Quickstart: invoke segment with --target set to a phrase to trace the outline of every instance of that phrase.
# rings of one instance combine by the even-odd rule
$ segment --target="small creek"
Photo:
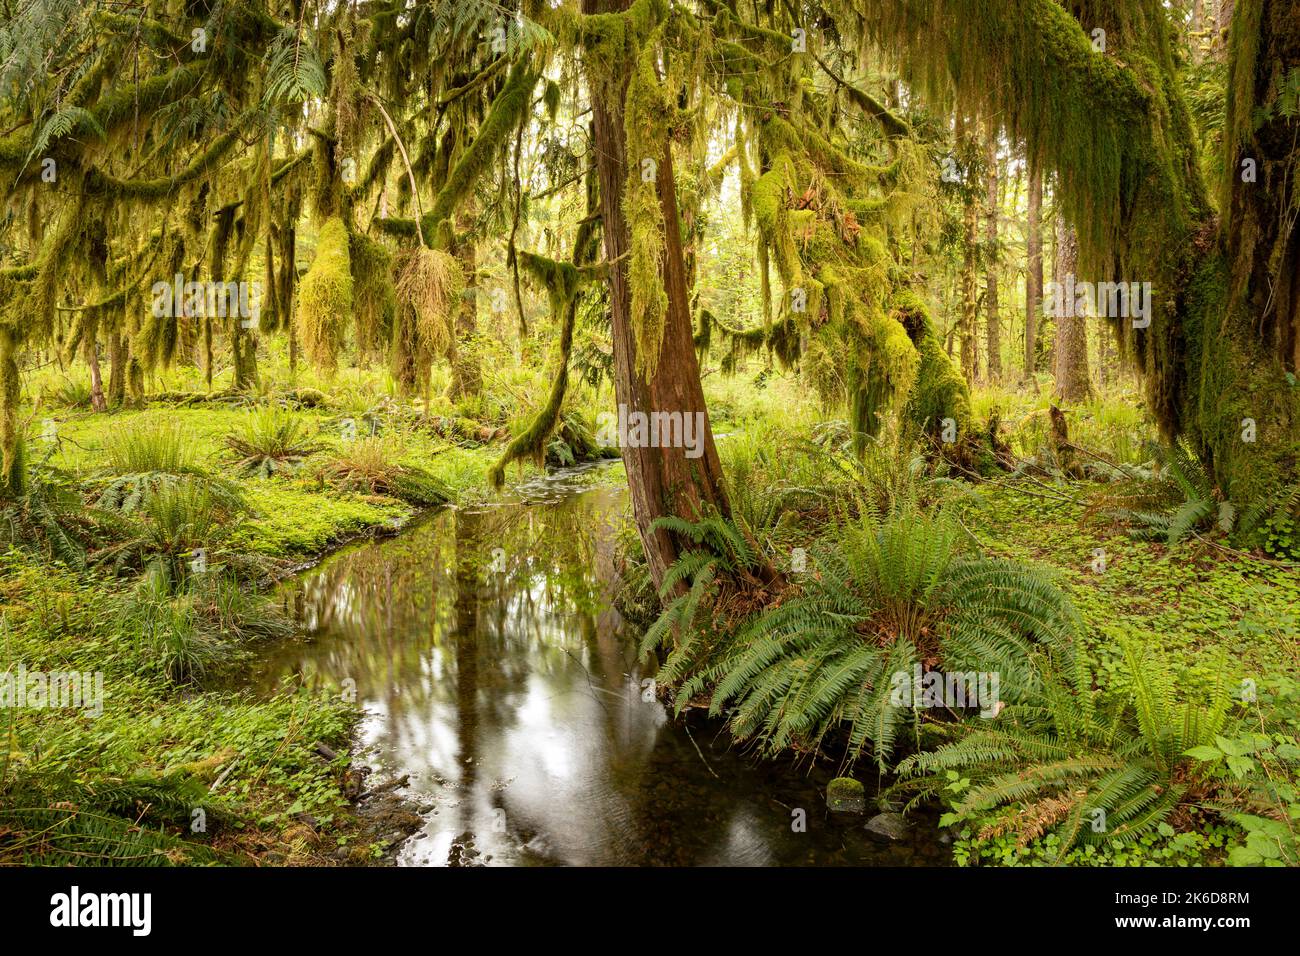
[[[299,637],[273,645],[252,670],[253,688],[270,694],[288,677],[314,688],[354,689],[366,712],[359,734],[377,778],[409,774],[411,786],[401,791],[423,809],[424,824],[400,849],[399,865],[944,865],[951,855],[922,817],[899,843],[876,843],[863,827],[866,816],[831,815],[825,808],[824,790],[830,771],[784,762],[759,762],[735,747],[717,722],[672,720],[666,707],[642,689],[654,666],[637,662],[638,635],[611,606],[615,542],[626,496],[623,489],[589,484],[578,469],[527,483],[487,506],[434,513],[393,538],[351,546],[283,585],[282,596],[302,624]],[[806,810],[806,831],[792,826],[797,809]]]

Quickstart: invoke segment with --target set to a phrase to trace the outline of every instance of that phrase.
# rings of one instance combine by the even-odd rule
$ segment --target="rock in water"
[[[865,792],[862,783],[853,778],[839,777],[830,781],[827,788],[827,802],[829,809],[835,812],[863,814],[865,808]]]
[[[871,836],[881,842],[896,842],[905,839],[907,832],[907,826],[902,815],[898,813],[886,812],[872,817],[864,827]]]

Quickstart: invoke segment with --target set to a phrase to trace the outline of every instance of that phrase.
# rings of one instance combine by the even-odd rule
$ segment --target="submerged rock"
[[[862,783],[852,778],[838,777],[830,781],[827,787],[827,805],[831,811],[846,813],[863,813],[866,805],[864,788]]]
[[[887,843],[901,841],[907,837],[907,825],[902,815],[898,813],[884,812],[872,817],[865,826],[866,831],[876,840]]]

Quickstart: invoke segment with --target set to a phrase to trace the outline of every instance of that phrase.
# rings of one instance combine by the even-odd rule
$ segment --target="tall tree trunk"
[[[1064,301],[1065,308],[1057,310],[1055,349],[1055,395],[1061,402],[1079,402],[1087,399],[1091,393],[1087,356],[1086,316],[1074,307],[1075,303],[1063,293],[1057,293]],[[1078,261],[1078,242],[1074,229],[1058,216],[1056,227],[1056,251],[1054,269],[1054,279],[1059,289],[1074,285],[1068,280],[1075,275]]]
[[[472,348],[464,348],[477,333],[477,249],[475,241],[468,238],[458,243],[455,253],[466,279],[466,286],[456,316],[448,350],[448,357],[451,373],[449,396],[452,401],[479,396],[482,383],[482,371],[477,355]],[[468,201],[457,217],[457,233],[467,233],[473,225],[474,215],[473,208]]]
[[[587,71],[591,83],[597,174],[599,178],[604,250],[611,267],[609,277],[616,399],[623,414],[680,413],[702,423],[703,455],[687,459],[685,447],[622,447],[634,513],[653,579],[658,586],[679,552],[682,543],[668,531],[649,527],[658,518],[672,514],[692,519],[709,506],[728,516],[730,511],[700,380],[687,292],[670,144],[663,142],[657,175],[660,203],[666,225],[661,273],[668,299],[665,324],[653,373],[647,377],[638,371],[636,338],[632,323],[628,260],[632,240],[622,202],[629,161],[623,116],[631,63],[612,65],[612,75],[606,81],[599,78],[612,64],[592,63]],[[582,9],[585,14],[616,13],[629,9],[632,0],[583,0]]]
[[[89,367],[91,375],[91,401],[92,409],[96,412],[105,412],[108,408],[103,386],[102,375],[98,355],[98,343],[96,334],[87,334],[83,348],[84,357]]]
[[[282,322],[288,336],[288,358],[290,375],[296,375],[299,351],[294,312],[295,291],[297,283],[296,260],[296,227],[292,221],[281,230],[279,294],[279,301],[283,310]],[[292,209],[291,214],[296,213],[296,209]]]
[[[1300,479],[1300,393],[1291,383],[1300,371],[1300,237],[1297,226],[1300,203],[1300,121],[1285,113],[1279,99],[1284,67],[1300,64],[1300,20],[1292,0],[1260,0],[1234,3],[1224,0],[1219,10],[1220,22],[1232,11],[1227,112],[1225,123],[1226,175],[1222,185],[1220,246],[1211,245],[1187,291],[1188,326],[1201,332],[1199,374],[1189,398],[1189,430],[1199,452],[1210,465],[1222,491],[1239,507],[1256,502],[1284,505]]]
[[[16,496],[21,492],[25,481],[18,446],[22,439],[18,419],[21,385],[17,361],[19,346],[16,332],[0,324],[0,498]]]
[[[114,329],[108,333],[108,350],[110,369],[108,395],[108,404],[110,408],[119,408],[123,404],[125,396],[127,371],[126,364],[126,351],[124,337],[120,329]]]
[[[204,357],[203,363],[206,388],[207,392],[211,393],[213,385],[214,363],[212,321],[210,317],[202,317]]]
[[[958,331],[962,372],[968,382],[973,384],[978,377],[978,361],[976,345],[976,328],[978,321],[978,281],[977,276],[978,254],[978,212],[975,194],[970,183],[963,183],[965,194],[963,213],[963,262],[961,276],[961,307]],[[964,156],[970,155],[966,138],[966,121],[960,110],[957,115],[956,128],[957,140]]]
[[[1042,305],[1043,279],[1041,207],[1042,203],[1042,172],[1040,163],[1031,154],[1029,158],[1028,217],[1026,241],[1027,251],[1027,263],[1025,285],[1026,304],[1024,350],[1024,378],[1033,382],[1036,363],[1039,319]]]
[[[996,145],[996,138],[990,133],[987,149],[987,203],[985,240],[986,254],[986,291],[985,296],[986,322],[987,369],[989,382],[995,384],[1002,379],[1001,357],[1000,312],[998,277],[999,258],[998,251],[998,230],[999,190]]]

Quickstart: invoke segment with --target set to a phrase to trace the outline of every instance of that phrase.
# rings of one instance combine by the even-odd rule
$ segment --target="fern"
[[[1177,444],[1158,452],[1161,466],[1158,478],[1131,478],[1094,497],[1090,510],[1104,512],[1131,526],[1134,536],[1145,539],[1162,538],[1170,546],[1176,545],[1190,535],[1215,524],[1225,532],[1231,531],[1236,523],[1236,509],[1229,501],[1220,501],[1212,478],[1198,458],[1183,445]]]
[[[297,28],[285,28],[272,42],[266,56],[266,74],[263,98],[263,106],[294,104],[325,96],[328,86],[325,68],[313,44],[305,41]]]
[[[102,140],[108,135],[93,114],[83,107],[69,106],[56,111],[43,123],[33,139],[33,145],[26,159],[27,163],[45,151],[51,142],[71,135],[76,132],[93,133]]]
[[[752,566],[754,551],[735,524],[714,516],[695,522],[666,517],[655,524],[703,547],[683,553],[664,578],[664,597],[686,581],[691,590],[671,600],[645,637],[643,653],[663,645],[671,634],[679,638],[660,675],[665,682],[684,681],[677,708],[711,687],[710,713],[729,715],[733,733],[773,753],[789,748],[816,752],[832,737],[847,737],[844,763],[851,764],[870,749],[883,768],[914,711],[893,701],[895,674],[911,675],[914,665],[923,661],[944,669],[1000,674],[1000,684],[1011,701],[1025,700],[1040,682],[1029,656],[1042,647],[1069,661],[1079,622],[1070,604],[1048,579],[1031,569],[963,553],[964,540],[956,523],[943,517],[929,517],[900,505],[904,510],[881,520],[870,508],[857,519],[844,522],[811,551],[815,571],[780,604],[748,617],[737,628],[718,626],[704,610],[717,593],[719,576]]]
[[[1008,707],[996,722],[972,721],[950,726],[951,741],[935,749],[911,755],[898,765],[894,794],[912,793],[921,798],[939,796],[953,772],[970,782],[944,819],[945,825],[971,825],[982,840],[1015,828],[1021,846],[1049,832],[1056,835],[1058,859],[1080,843],[1131,842],[1164,821],[1185,802],[1199,797],[1207,783],[1186,751],[1213,741],[1231,721],[1226,684],[1221,679],[1208,699],[1181,699],[1174,677],[1155,652],[1129,644],[1124,647],[1129,690],[1099,706],[1086,669],[1076,659],[1074,680],[1069,680],[1058,670],[1048,667],[1039,693],[1022,703]]]

